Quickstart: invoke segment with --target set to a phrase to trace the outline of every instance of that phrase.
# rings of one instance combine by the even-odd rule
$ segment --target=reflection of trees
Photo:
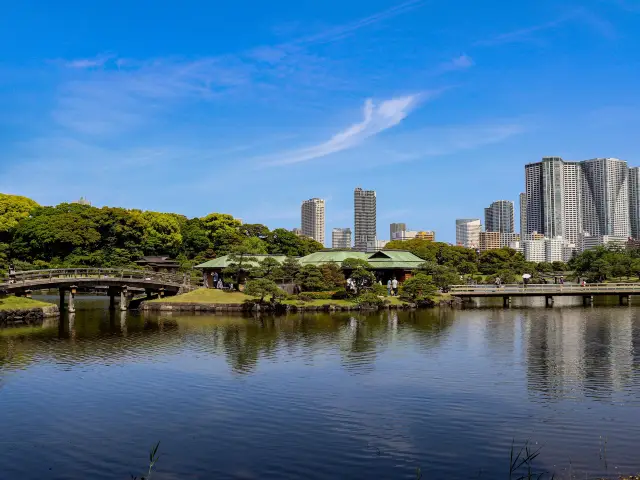
[[[419,311],[389,311],[352,315],[344,313],[327,314],[322,313],[273,317],[246,318],[239,316],[168,316],[126,314],[104,311],[77,311],[71,328],[67,317],[60,321],[18,332],[9,341],[7,336],[0,336],[0,368],[6,364],[27,366],[37,356],[55,363],[78,364],[86,361],[110,363],[133,360],[143,352],[147,355],[161,354],[168,355],[182,351],[186,340],[190,348],[214,355],[224,355],[233,371],[242,374],[255,371],[260,361],[267,361],[281,354],[288,358],[311,363],[321,355],[338,355],[344,368],[354,373],[371,371],[378,355],[395,343],[416,343],[420,352],[439,345],[443,334],[452,323],[455,312]]]

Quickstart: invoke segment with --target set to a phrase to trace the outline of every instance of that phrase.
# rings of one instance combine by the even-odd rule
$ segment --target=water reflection
[[[60,320],[46,320],[41,326],[0,330],[0,423],[10,435],[11,449],[0,449],[0,464],[7,466],[8,478],[47,478],[47,470],[31,472],[19,461],[32,453],[34,431],[45,432],[50,449],[39,449],[37,466],[53,464],[70,473],[56,478],[87,478],[82,468],[91,468],[93,478],[128,477],[128,471],[112,471],[112,465],[130,465],[132,453],[160,438],[169,452],[162,466],[167,475],[182,479],[188,471],[196,478],[233,478],[240,469],[257,478],[411,478],[417,465],[428,465],[432,478],[467,478],[459,473],[484,468],[487,478],[498,478],[512,439],[532,439],[549,446],[545,453],[552,465],[565,465],[570,457],[573,467],[598,473],[597,438],[608,437],[611,447],[610,463],[634,469],[635,445],[640,434],[638,397],[640,393],[640,308],[584,308],[387,311],[368,314],[324,313],[270,317],[162,315],[109,311],[96,298]],[[107,439],[109,460],[94,459],[88,448],[96,438]]]

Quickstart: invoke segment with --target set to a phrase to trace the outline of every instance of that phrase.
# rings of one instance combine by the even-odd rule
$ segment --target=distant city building
[[[416,234],[415,238],[420,239],[431,241],[435,241],[435,232],[433,231],[420,231]]]
[[[629,205],[630,227],[630,236],[637,240],[640,240],[640,167],[629,168]]]
[[[500,233],[500,248],[511,247],[511,244],[520,242],[520,235],[517,233],[512,232],[508,233]]]
[[[390,235],[389,237],[392,241],[394,238],[394,234],[398,232],[406,231],[407,229],[406,223],[391,223],[390,226]]]
[[[391,240],[400,240],[402,241],[416,239],[420,239],[432,241],[435,241],[435,231],[419,231],[403,230],[396,231],[391,235]]]
[[[91,206],[91,202],[89,201],[84,197],[80,197],[80,199],[73,202],[72,203],[84,205]]]
[[[485,231],[479,233],[479,238],[478,247],[480,251],[485,251],[500,248],[500,232],[491,232]]]
[[[308,200],[303,201],[301,207],[301,227],[302,235],[306,236],[315,240],[323,245],[325,244],[325,200],[317,198],[313,198]]]
[[[547,239],[544,240],[545,254],[545,262],[563,261],[563,251],[564,241],[560,236],[555,238]]]
[[[579,235],[586,233],[591,235],[628,236],[631,232],[630,220],[634,214],[630,208],[633,185],[630,186],[629,170],[626,162],[615,158],[599,158],[577,162],[565,162],[561,157],[544,157],[541,162],[525,165],[526,191],[526,204],[525,208],[526,228],[523,232],[523,237],[534,231],[540,232],[550,239],[561,235],[568,244],[577,244]]]
[[[520,215],[520,237],[523,238],[526,233],[527,218],[526,213],[527,200],[526,193],[520,193],[519,197]]]
[[[523,249],[525,260],[538,263],[542,262],[567,261],[572,257],[575,251],[575,245],[567,243],[560,235],[554,238],[543,238],[531,239],[521,242]]]
[[[295,227],[297,228],[293,228],[291,231],[298,236],[302,236],[302,230],[303,229]]]
[[[332,248],[337,249],[350,249],[352,240],[352,232],[350,228],[332,228]]]
[[[375,244],[375,248],[376,250],[380,250],[384,249],[389,241],[387,240],[376,240]]]
[[[629,238],[625,236],[601,235],[590,235],[586,234],[581,235],[578,247],[581,252],[600,246],[606,246],[617,245],[625,249]]]
[[[485,231],[490,232],[510,233],[514,232],[514,205],[512,201],[504,200],[500,200],[492,203],[489,207],[485,208]]]
[[[532,262],[540,263],[545,261],[545,245],[544,240],[526,240],[522,242],[523,252],[526,260]]]
[[[354,249],[361,251],[376,251],[376,192],[371,190],[364,190],[358,187],[354,191]]]
[[[480,219],[456,219],[456,244],[468,248],[479,248],[479,237],[481,229],[481,224]]]

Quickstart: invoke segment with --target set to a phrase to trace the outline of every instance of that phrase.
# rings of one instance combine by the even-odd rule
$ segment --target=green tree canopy
[[[417,302],[428,299],[437,293],[437,287],[434,283],[431,276],[424,273],[417,273],[416,275],[406,280],[403,284],[400,294],[400,298],[406,301]]]
[[[274,302],[282,291],[277,286],[274,281],[266,278],[260,278],[258,279],[254,279],[247,281],[244,291],[246,295],[254,297],[259,297],[259,302],[263,303],[266,296],[271,295]]]
[[[19,221],[27,217],[32,210],[39,206],[36,202],[26,197],[0,193],[0,243],[8,243],[11,237],[10,234],[16,228]]]

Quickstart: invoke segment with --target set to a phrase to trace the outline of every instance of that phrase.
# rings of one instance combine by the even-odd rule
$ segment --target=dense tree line
[[[303,256],[322,249],[322,245],[311,239],[300,237],[285,229],[280,228],[272,230],[261,224],[243,224],[229,214],[213,213],[200,218],[188,218],[183,215],[108,207],[98,208],[86,205],[65,203],[54,207],[40,205],[25,197],[0,194],[0,272],[6,271],[9,261],[14,262],[19,269],[88,266],[114,267],[133,266],[135,261],[146,255],[168,255],[181,261],[185,268],[196,263],[227,254],[249,237],[255,240],[261,252],[291,256]]]

